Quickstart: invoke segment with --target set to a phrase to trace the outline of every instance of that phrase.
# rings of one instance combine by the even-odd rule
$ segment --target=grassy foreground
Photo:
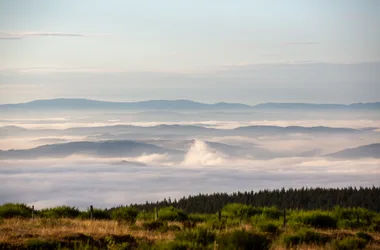
[[[334,249],[338,250],[361,249],[380,249],[380,214],[359,208],[339,208],[329,211],[321,211],[317,210],[309,211],[291,210],[287,211],[284,221],[284,212],[274,207],[266,208],[260,208],[239,204],[229,204],[216,214],[187,214],[173,207],[163,208],[156,212],[149,212],[139,211],[132,207],[121,207],[110,210],[94,210],[92,214],[93,220],[87,218],[88,212],[80,212],[76,208],[62,207],[37,211],[33,211],[33,220],[24,210],[29,207],[19,204],[5,204],[0,207],[0,249],[177,249],[257,249],[261,250],[280,249]]]

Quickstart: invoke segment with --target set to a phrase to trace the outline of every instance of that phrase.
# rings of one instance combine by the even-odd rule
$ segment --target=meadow
[[[339,250],[362,249],[380,249],[380,213],[361,208],[343,208],[337,206],[329,210],[301,210],[291,209],[285,210],[274,207],[258,207],[235,203],[226,204],[219,212],[208,214],[186,213],[180,209],[170,206],[148,211],[142,210],[132,206],[122,206],[109,209],[101,209],[95,208],[84,211],[74,207],[65,206],[36,210],[24,204],[7,203],[0,206],[0,249],[179,249],[254,249],[263,250],[292,249],[334,249]]]

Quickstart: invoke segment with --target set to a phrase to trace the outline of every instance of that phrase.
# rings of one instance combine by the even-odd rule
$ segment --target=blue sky
[[[0,103],[28,101],[39,98],[70,97],[81,97],[108,100],[119,100],[174,99],[183,98],[208,102],[221,101],[239,101],[247,103],[270,101],[352,102],[361,101],[375,101],[377,96],[374,91],[380,90],[378,73],[380,57],[380,1],[372,0],[291,0],[287,1],[273,0],[265,1],[243,0],[237,1],[215,0],[206,1],[202,0],[182,1],[171,0],[153,1],[99,1],[93,0],[37,1],[2,0],[0,4]],[[337,88],[342,92],[339,96],[336,92]],[[282,77],[269,77],[275,74]]]

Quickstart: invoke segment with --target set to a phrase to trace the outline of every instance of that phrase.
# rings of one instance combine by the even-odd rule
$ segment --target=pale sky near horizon
[[[202,0],[182,1],[173,0],[149,1],[134,1],[114,0],[110,1],[84,0],[51,1],[47,0],[24,1],[18,0],[1,0],[0,5],[0,103],[10,103],[58,97],[79,97],[104,100],[129,101],[156,99],[188,99],[206,102],[228,101],[252,104],[269,101],[288,102],[346,103],[379,101],[380,81],[380,0],[286,0],[241,0],[237,1],[217,0],[206,1]]]

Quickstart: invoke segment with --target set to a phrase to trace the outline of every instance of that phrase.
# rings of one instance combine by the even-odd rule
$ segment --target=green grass
[[[330,211],[311,210],[313,211],[287,210],[286,224],[284,228],[283,210],[272,207],[254,207],[242,204],[229,204],[222,209],[221,214],[188,214],[181,210],[174,207],[167,207],[159,210],[157,220],[154,212],[139,211],[133,207],[119,207],[108,210],[93,208],[92,219],[89,211],[81,211],[77,208],[64,206],[34,211],[34,220],[31,220],[32,209],[24,204],[8,204],[0,205],[0,249],[155,249],[254,249],[265,250],[284,249],[308,246],[308,249],[321,249],[325,248],[339,250],[380,248],[380,235],[377,230],[380,224],[380,214],[360,208],[335,208]]]

